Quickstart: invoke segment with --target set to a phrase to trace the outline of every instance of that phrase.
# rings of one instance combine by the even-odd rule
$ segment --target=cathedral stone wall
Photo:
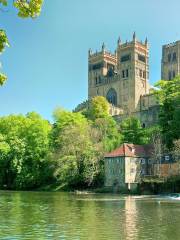
[[[164,45],[162,48],[162,53],[161,70],[161,78],[164,80],[170,80],[177,76],[178,75],[180,75],[180,41],[176,41],[176,42]]]

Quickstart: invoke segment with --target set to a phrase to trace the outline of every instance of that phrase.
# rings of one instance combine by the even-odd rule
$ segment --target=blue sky
[[[10,8],[4,13],[0,11],[0,28],[6,29],[11,45],[0,57],[3,66],[3,70],[8,76],[8,80],[6,84],[0,88],[0,115],[7,115],[11,113],[26,113],[32,111],[36,111],[43,115],[46,119],[51,119],[53,110],[58,106],[71,110],[79,103],[87,98],[87,54],[90,47],[94,50],[100,49],[103,40],[109,50],[114,51],[116,46],[117,40],[120,34],[122,41],[131,40],[133,31],[136,31],[137,38],[144,41],[147,35],[150,45],[150,83],[152,84],[160,79],[160,71],[161,51],[162,45],[180,39],[180,20],[179,16],[180,6],[180,0],[128,0],[130,1],[118,0],[45,0],[41,16],[35,20],[28,19],[24,20],[20,19],[16,16],[16,11]]]

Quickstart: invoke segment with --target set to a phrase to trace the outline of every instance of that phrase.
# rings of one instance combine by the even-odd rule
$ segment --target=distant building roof
[[[105,158],[114,157],[124,156],[135,157],[148,157],[152,155],[152,149],[153,151],[152,145],[138,145],[126,143],[124,143],[118,148],[109,153],[105,154]]]

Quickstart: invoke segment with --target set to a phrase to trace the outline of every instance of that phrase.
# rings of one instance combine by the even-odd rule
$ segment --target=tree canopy
[[[107,100],[102,96],[99,96],[95,97],[91,99],[87,108],[84,112],[84,115],[89,119],[93,121],[98,118],[103,118],[109,116],[109,104]]]
[[[80,113],[74,113],[70,112],[60,109],[56,109],[54,113],[54,117],[55,121],[53,125],[52,134],[52,144],[53,152],[52,157],[54,164],[55,168],[54,175],[56,179],[62,183],[75,186],[91,185],[100,174],[101,165],[101,161],[103,157],[103,148],[101,143],[99,140],[99,136],[98,132],[94,129],[91,123]]]
[[[140,122],[137,118],[133,117],[130,117],[124,120],[120,123],[120,130],[122,134],[123,138],[123,142],[131,143],[136,144],[143,144],[147,143],[147,137],[146,139],[145,129],[143,129]]]
[[[0,186],[6,186],[12,189],[24,189],[36,187],[43,183],[44,180],[47,175],[45,173],[45,169],[47,160],[47,156],[49,149],[49,135],[51,127],[47,120],[42,119],[38,114],[32,112],[25,116],[21,115],[10,115],[6,117],[1,117],[0,120]]]
[[[180,129],[179,125],[180,119],[180,76],[177,76],[176,78],[170,81],[166,81],[162,80],[157,83],[156,86],[160,89],[156,91],[156,95],[158,99],[160,104],[159,123],[161,127],[163,140],[164,143],[168,149],[172,149],[173,147],[173,141],[178,139],[180,135]]]

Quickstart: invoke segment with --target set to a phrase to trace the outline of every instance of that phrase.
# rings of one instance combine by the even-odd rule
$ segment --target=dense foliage
[[[138,144],[146,144],[148,142],[147,135],[147,130],[143,129],[140,122],[137,118],[133,117],[130,117],[126,119],[120,124],[121,132],[123,136],[123,142]]]
[[[162,80],[158,82],[156,86],[158,86],[160,90],[156,91],[156,92],[160,105],[159,124],[161,128],[162,132],[163,143],[165,144],[168,149],[172,149],[173,147],[173,142],[178,139],[179,139],[180,133],[180,129],[179,125],[180,121],[180,76],[179,76],[174,79],[170,81],[164,81]]]
[[[55,168],[54,175],[57,181],[62,183],[63,182],[69,185],[74,186],[78,186],[91,185],[100,175],[102,155],[103,150],[101,144],[99,140],[98,134],[88,121],[82,114],[78,113],[73,113],[65,111],[58,109],[55,113],[55,122],[54,126],[52,130],[52,139],[53,149],[52,160],[54,163]]]
[[[0,187],[6,187],[10,189],[23,189],[34,188],[44,183],[47,179],[48,170],[47,159],[47,155],[49,151],[49,136],[51,128],[50,124],[45,120],[41,118],[38,114],[34,113],[30,113],[25,116],[21,115],[12,115],[5,117],[0,118]]]
[[[150,143],[154,145],[154,157],[158,159],[162,153],[162,138],[164,141],[168,138],[167,146],[169,146],[170,139],[174,145],[174,151],[178,156],[179,152],[179,128],[178,124],[179,114],[179,89],[178,91],[179,77],[170,83],[159,82],[160,89],[157,94],[161,105],[159,125],[148,128],[143,128],[139,120],[134,117],[129,117],[118,123],[109,114],[109,103],[102,97],[96,97],[90,101],[88,107],[81,112],[71,112],[61,109],[56,109],[53,114],[55,123],[51,124],[46,120],[42,119],[37,113],[30,113],[25,116],[21,115],[12,115],[0,118],[0,188],[5,187],[9,189],[30,189],[39,187],[45,185],[66,186],[73,188],[96,186],[103,184],[104,178],[104,164],[103,157],[105,153],[114,149],[124,142],[139,144],[145,144]]]
[[[109,114],[109,103],[102,97],[95,97],[90,103],[87,109],[81,113],[71,112],[60,109],[56,109],[53,114],[54,118],[54,122],[52,126],[45,120],[35,113],[30,113],[25,116],[21,115],[12,115],[0,118],[0,188],[5,187],[9,189],[27,189],[36,188],[43,185],[49,184],[53,184],[69,186],[75,188],[92,186],[96,186],[103,183],[104,166],[103,157],[105,153],[116,148],[124,141],[140,144],[144,141],[145,132],[141,127],[140,122],[134,118],[129,118],[125,120],[119,125]]]

